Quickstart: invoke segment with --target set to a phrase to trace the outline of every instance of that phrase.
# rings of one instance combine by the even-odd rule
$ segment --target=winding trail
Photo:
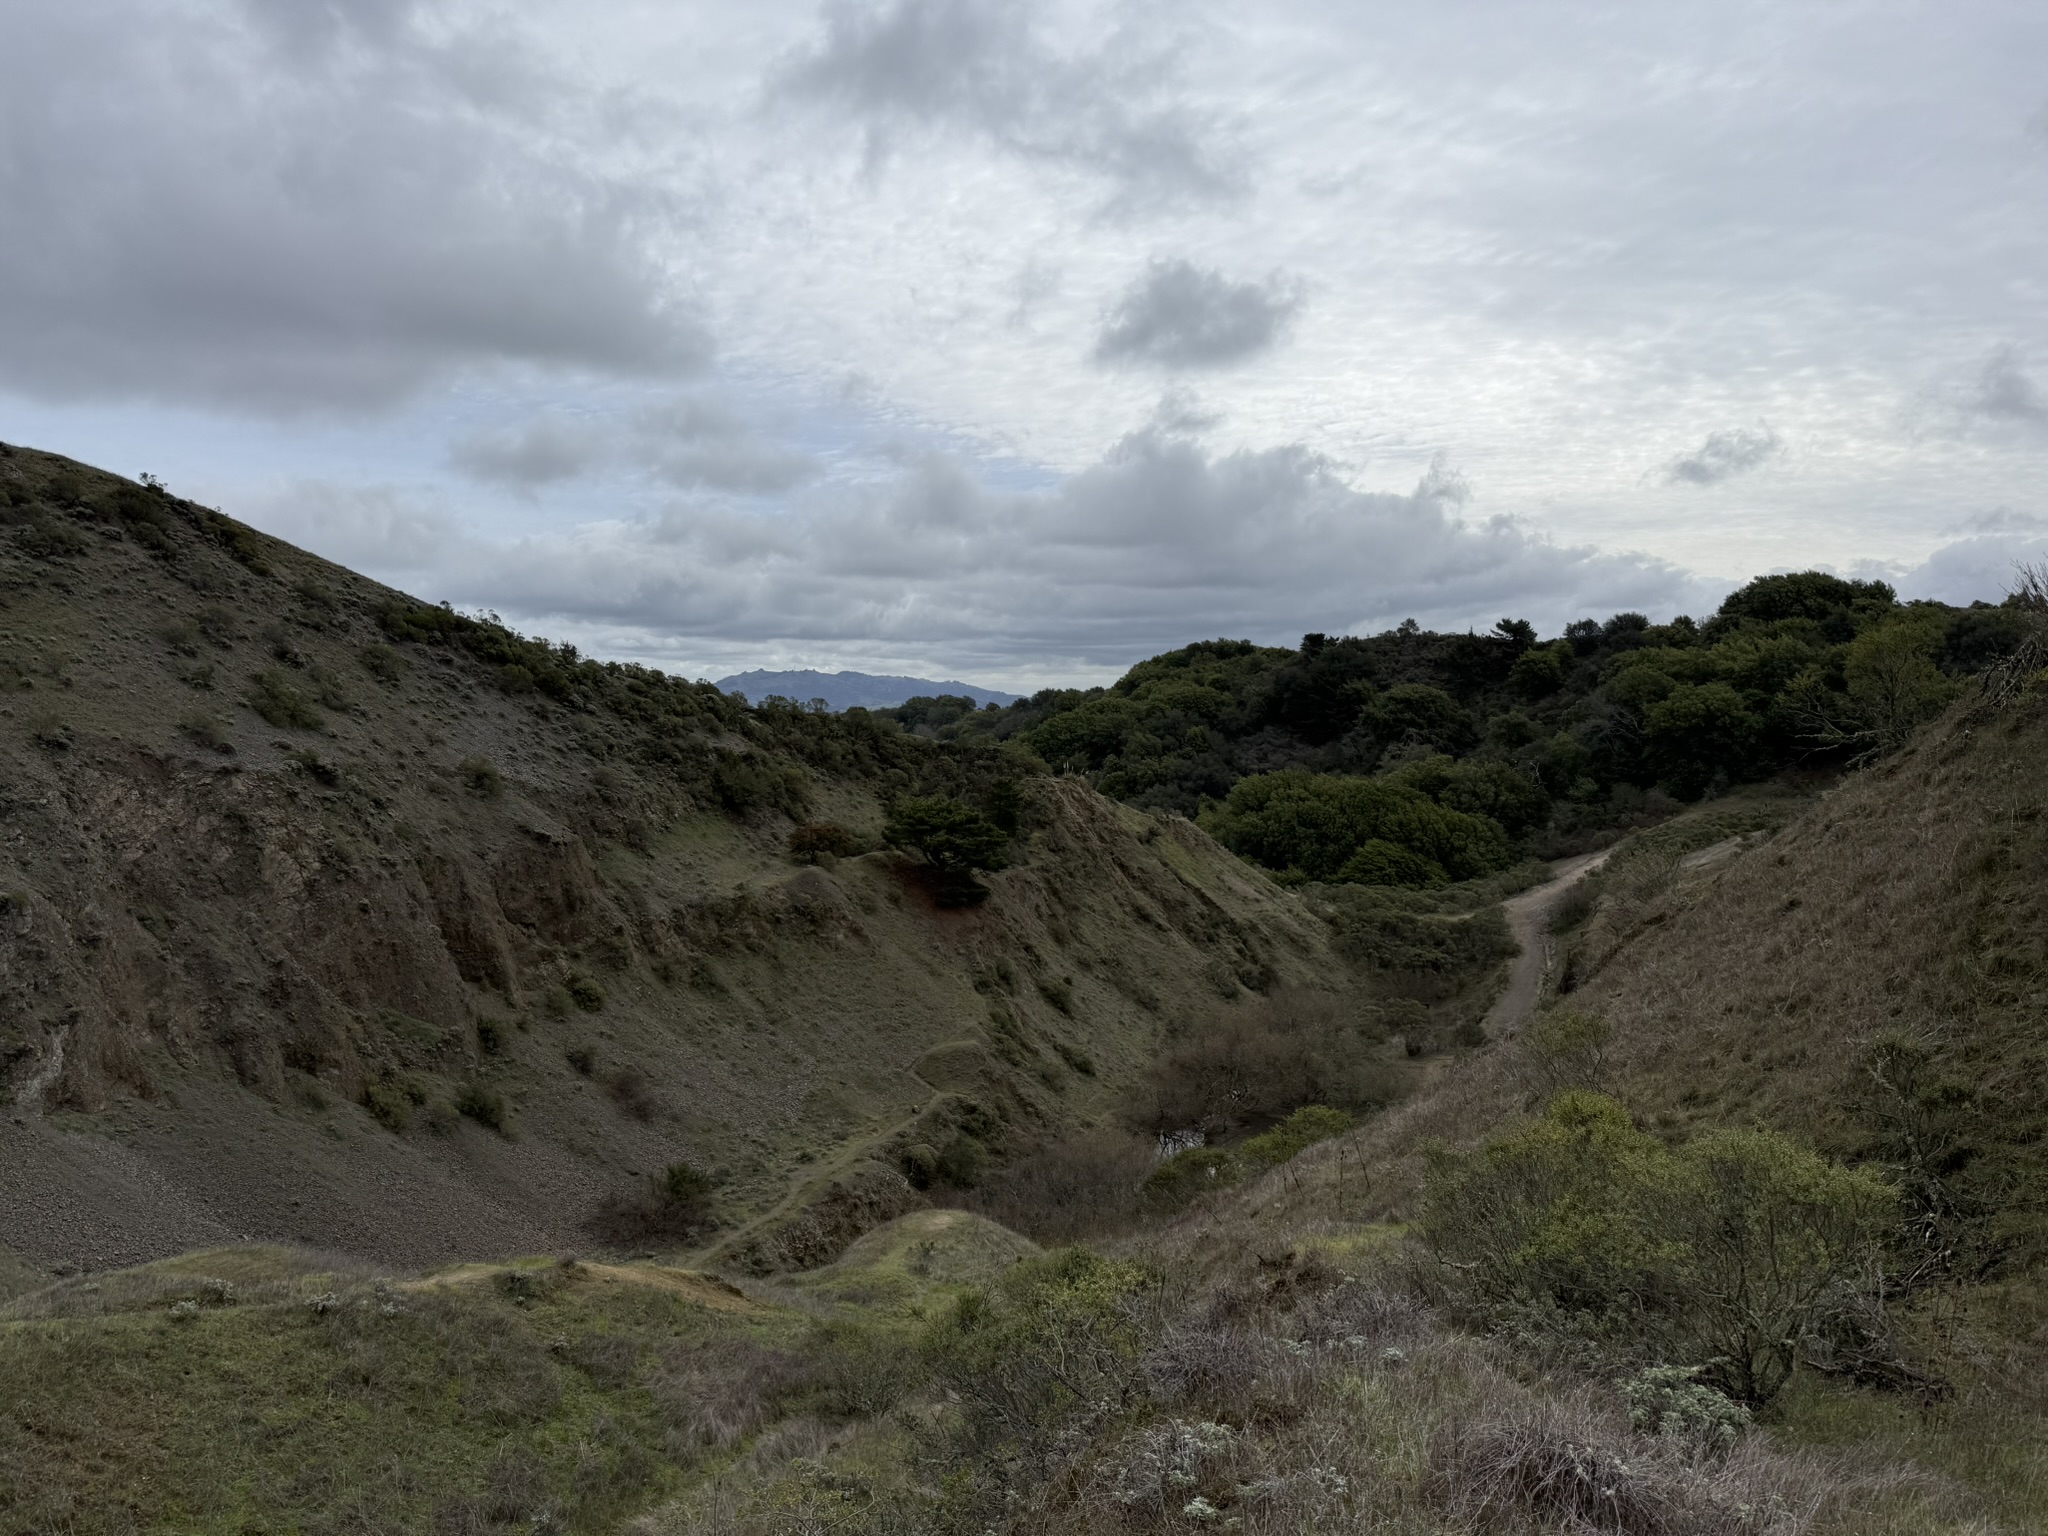
[[[1560,898],[1574,885],[1606,861],[1612,848],[1558,862],[1552,880],[1507,899],[1502,905],[1511,931],[1521,950],[1514,961],[1506,988],[1485,1016],[1482,1027],[1489,1039],[1505,1039],[1519,1032],[1542,997],[1544,985],[1555,962],[1555,945],[1548,931],[1549,920]]]

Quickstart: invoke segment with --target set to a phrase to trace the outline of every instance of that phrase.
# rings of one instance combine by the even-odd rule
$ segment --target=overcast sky
[[[1017,687],[1104,679],[1157,649],[1220,634],[1277,642],[1416,619],[1439,626],[1703,610],[1752,573],[1820,565],[1951,600],[2002,596],[2013,560],[2048,548],[2048,14],[2038,0],[1748,0],[1044,3],[932,0],[463,5],[366,0],[11,0],[0,23],[0,436],[139,473],[414,592],[697,676],[767,665],[905,671]]]

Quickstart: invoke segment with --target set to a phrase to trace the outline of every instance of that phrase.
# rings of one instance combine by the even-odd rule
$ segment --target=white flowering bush
[[[1170,1419],[1139,1430],[1125,1443],[1124,1452],[1107,1467],[1110,1498],[1127,1507],[1157,1512],[1186,1507],[1205,1470],[1228,1457],[1235,1448],[1237,1436],[1228,1426],[1216,1422]]]
[[[1750,1411],[1701,1379],[1703,1367],[1655,1365],[1620,1383],[1620,1391],[1634,1426],[1641,1431],[1668,1436],[1690,1436],[1720,1447],[1730,1446],[1751,1423]]]

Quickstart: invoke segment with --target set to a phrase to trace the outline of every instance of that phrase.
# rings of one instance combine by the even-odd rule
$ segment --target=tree
[[[943,796],[907,799],[899,803],[884,829],[884,840],[893,847],[913,850],[950,886],[971,888],[973,871],[997,871],[1007,866],[1008,837],[985,815],[970,806]]]

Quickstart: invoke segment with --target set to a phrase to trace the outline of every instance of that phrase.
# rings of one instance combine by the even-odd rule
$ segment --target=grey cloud
[[[666,480],[681,487],[701,487],[753,495],[769,495],[786,491],[816,476],[819,464],[810,456],[775,441],[729,409],[711,400],[698,398],[681,401],[669,409],[641,418],[636,451]]]
[[[1766,427],[1734,429],[1710,434],[1697,450],[1673,459],[1663,468],[1664,482],[1708,486],[1716,485],[1757,468],[1782,452],[1782,441],[1775,432]]]
[[[650,194],[584,169],[578,148],[565,140],[545,70],[502,36],[465,32],[458,18],[396,0],[252,5],[247,12],[184,13],[129,0],[89,8],[32,0],[11,18],[0,66],[0,202],[10,213],[0,244],[0,381],[42,396],[145,396],[264,412],[380,406],[455,370],[510,362],[653,377],[697,367],[708,343],[646,247],[647,230],[665,210]],[[91,89],[79,89],[80,61],[90,59]]]
[[[583,424],[544,419],[517,431],[473,434],[451,445],[450,462],[459,470],[477,480],[516,489],[529,489],[577,477],[592,468],[605,453],[605,444],[594,430]]]
[[[915,459],[886,485],[818,487],[773,517],[684,503],[645,523],[615,523],[512,544],[468,545],[437,567],[425,596],[493,606],[543,630],[604,634],[639,654],[699,657],[709,647],[805,648],[805,654],[949,658],[996,673],[1064,663],[1101,668],[1219,632],[1285,643],[1305,631],[1381,627],[1407,616],[1459,628],[1513,611],[1551,628],[1586,612],[1710,607],[1719,592],[1656,560],[1557,546],[1510,521],[1459,518],[1444,474],[1426,478],[1412,495],[1361,492],[1344,483],[1327,461],[1301,447],[1214,455],[1195,443],[1148,428],[1127,438],[1095,465],[1042,493],[993,492],[960,461],[937,454]]]
[[[2023,367],[2016,349],[2010,346],[2000,346],[1986,360],[1961,403],[1966,413],[1998,421],[2048,424],[2048,401],[2044,401],[2040,390]]]
[[[2037,522],[2032,532],[2020,527],[1972,535],[1939,547],[1918,565],[1890,576],[1902,598],[1936,600],[1961,605],[1977,600],[1998,600],[2013,588],[2019,564],[2048,562],[2048,527]]]
[[[1242,188],[1242,173],[1215,123],[1172,99],[1170,61],[1157,50],[1138,46],[1126,32],[1095,53],[1058,53],[1043,40],[1026,5],[1008,0],[898,0],[877,5],[835,0],[821,12],[822,37],[788,59],[773,84],[778,93],[826,105],[865,125],[871,166],[885,160],[892,134],[907,126],[969,129],[1026,158],[1076,167],[1111,179],[1127,202],[1233,194]]]
[[[1141,363],[1176,369],[1219,367],[1249,358],[1272,347],[1292,321],[1303,301],[1298,284],[1278,273],[1261,282],[1233,282],[1217,271],[1200,269],[1184,259],[1155,260],[1129,288],[1106,319],[1092,354],[1098,363]]]

